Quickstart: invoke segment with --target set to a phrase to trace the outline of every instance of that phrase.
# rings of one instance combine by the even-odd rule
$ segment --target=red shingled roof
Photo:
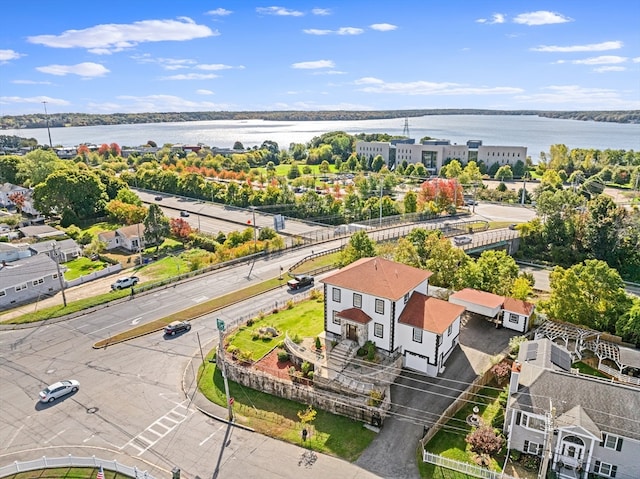
[[[530,316],[532,313],[535,305],[532,303],[517,299],[508,297],[504,299],[503,309],[512,312],[517,313],[524,316]]]
[[[416,268],[379,257],[373,258],[361,258],[321,281],[327,284],[356,291],[366,294],[396,301],[412,290],[431,276],[432,272]]]
[[[401,324],[405,324],[438,334],[443,334],[447,329],[466,309],[462,306],[456,305],[440,299],[414,292],[400,315],[398,322]]]
[[[362,324],[366,324],[373,319],[365,313],[359,308],[349,308],[337,313],[338,316],[345,319]]]

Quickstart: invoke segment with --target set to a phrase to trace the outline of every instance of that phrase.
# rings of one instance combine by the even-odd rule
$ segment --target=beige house
[[[107,244],[106,250],[112,250],[117,248],[121,248],[131,252],[138,252],[144,245],[144,233],[145,229],[144,224],[139,223],[132,225],[126,226],[113,231],[102,232],[98,234],[98,239]]]

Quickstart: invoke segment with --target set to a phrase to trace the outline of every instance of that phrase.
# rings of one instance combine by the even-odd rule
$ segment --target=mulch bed
[[[275,348],[253,365],[254,367],[259,370],[283,379],[290,379],[288,371],[290,367],[295,365],[290,361],[278,361],[278,353],[281,349]]]

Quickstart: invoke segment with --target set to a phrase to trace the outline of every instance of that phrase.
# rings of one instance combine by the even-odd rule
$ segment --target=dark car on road
[[[164,334],[167,335],[172,336],[179,333],[189,331],[191,328],[191,324],[186,321],[173,321],[164,327]]]
[[[297,290],[303,288],[307,286],[312,286],[314,283],[314,277],[307,275],[297,275],[287,282],[289,289],[293,290]]]

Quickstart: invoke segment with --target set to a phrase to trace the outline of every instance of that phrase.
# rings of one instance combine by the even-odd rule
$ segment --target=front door
[[[347,339],[357,342],[357,327],[353,325],[349,324],[347,324]]]
[[[582,439],[575,436],[568,436],[562,439],[561,456],[560,460],[566,465],[575,468],[584,460],[584,443]]]

